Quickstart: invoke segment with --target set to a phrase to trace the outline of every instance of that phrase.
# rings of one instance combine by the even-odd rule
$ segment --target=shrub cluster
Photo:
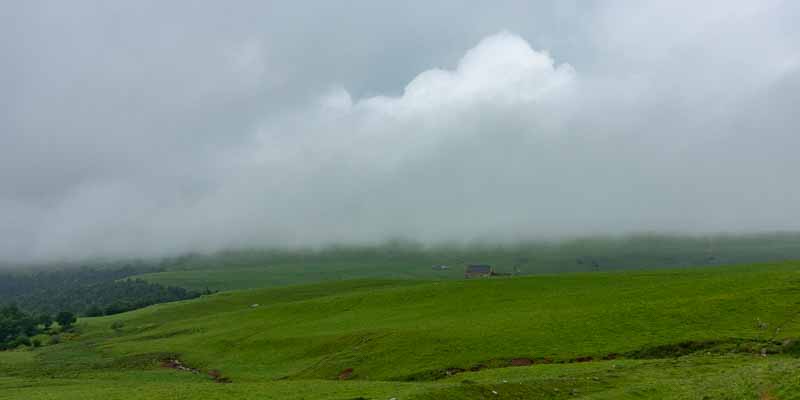
[[[52,324],[56,321],[59,325],[61,330],[68,330],[76,322],[76,318],[73,313],[65,311],[59,312],[53,319],[50,315],[44,314],[35,317],[20,310],[16,305],[13,304],[0,308],[0,350],[4,350],[16,348],[20,346],[31,346],[38,347],[41,343],[38,338],[32,338],[38,334],[51,332]]]

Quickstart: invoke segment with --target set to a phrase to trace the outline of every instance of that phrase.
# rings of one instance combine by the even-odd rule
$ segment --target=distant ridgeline
[[[93,268],[87,267],[29,272],[22,271],[10,272],[0,272],[0,306],[13,304],[26,313],[52,315],[65,311],[84,316],[97,316],[114,314],[144,307],[154,304],[198,297],[201,293],[176,287],[164,286],[135,279],[124,279],[130,276],[150,272],[158,272],[160,268],[127,266],[119,268]]]
[[[591,236],[560,240],[535,240],[504,243],[504,242],[479,241],[449,244],[425,244],[411,240],[397,239],[374,245],[335,245],[319,248],[275,249],[235,249],[209,254],[189,254],[160,261],[159,266],[168,271],[214,270],[224,266],[229,269],[249,269],[270,266],[304,267],[328,264],[345,264],[351,272],[363,265],[373,268],[378,265],[384,267],[393,262],[402,263],[402,268],[389,276],[424,278],[430,275],[431,266],[458,266],[458,270],[471,263],[487,263],[509,272],[519,269],[521,273],[585,272],[653,268],[668,268],[762,262],[800,259],[800,232],[776,232],[772,233],[699,235],[637,234],[621,236]],[[419,267],[422,274],[415,273],[412,267]],[[279,274],[281,270],[273,268],[271,274]]]

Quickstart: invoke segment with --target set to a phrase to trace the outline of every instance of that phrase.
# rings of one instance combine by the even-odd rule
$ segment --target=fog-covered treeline
[[[36,314],[53,314],[63,311],[69,311],[80,315],[95,316],[113,314],[143,307],[153,304],[197,297],[198,293],[175,287],[167,287],[135,279],[125,279],[140,273],[157,271],[155,268],[136,268],[131,266],[117,269],[88,268],[68,269],[49,271],[45,270],[32,273],[10,272],[0,275],[0,304],[14,304],[24,311]]]

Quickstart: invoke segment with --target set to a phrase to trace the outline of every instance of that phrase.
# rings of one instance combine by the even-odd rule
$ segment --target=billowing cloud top
[[[782,2],[732,2],[696,7],[689,18],[679,6],[629,4],[581,9],[559,2],[532,9],[515,4],[504,11],[478,4],[473,10],[431,9],[441,19],[406,18],[396,25],[386,22],[416,9],[412,3],[397,10],[358,8],[353,15],[322,7],[248,4],[245,11],[221,15],[212,6],[202,5],[189,24],[171,24],[176,9],[153,15],[156,5],[138,2],[135,6],[69,8],[31,3],[21,8],[20,17],[0,30],[9,41],[0,46],[11,57],[0,66],[0,100],[9,105],[0,115],[0,259],[33,260],[67,257],[153,255],[241,246],[289,246],[378,241],[398,236],[433,242],[485,238],[497,240],[643,231],[699,232],[800,229],[800,188],[796,105],[800,99],[800,43],[793,20],[799,7]],[[318,21],[280,23],[284,15],[319,16]],[[367,26],[337,23],[341,19],[376,22]],[[212,28],[224,20],[232,27],[221,31]],[[541,19],[534,30],[525,15]],[[251,21],[253,13],[275,22]],[[455,37],[439,30],[444,23]],[[302,26],[297,36],[288,27]],[[424,39],[409,32],[428,32]]]

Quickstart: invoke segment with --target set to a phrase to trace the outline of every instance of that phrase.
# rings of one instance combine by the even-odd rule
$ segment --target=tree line
[[[18,308],[14,303],[0,308],[0,350],[4,350],[16,348],[22,346],[33,346],[37,347],[42,344],[35,336],[44,333],[53,333],[53,322],[58,323],[59,327],[59,331],[69,330],[76,321],[76,317],[73,313],[65,311],[60,312],[54,316],[47,314],[43,314],[36,316],[26,313]]]
[[[203,294],[182,288],[165,286],[127,277],[146,272],[152,272],[153,269],[125,267],[116,269],[88,268],[67,269],[54,271],[41,271],[33,273],[12,273],[0,274],[0,304],[14,304],[19,311],[33,315],[56,315],[61,312],[69,312],[75,315],[86,316],[94,316],[109,315],[136,309],[159,303],[195,298]]]

